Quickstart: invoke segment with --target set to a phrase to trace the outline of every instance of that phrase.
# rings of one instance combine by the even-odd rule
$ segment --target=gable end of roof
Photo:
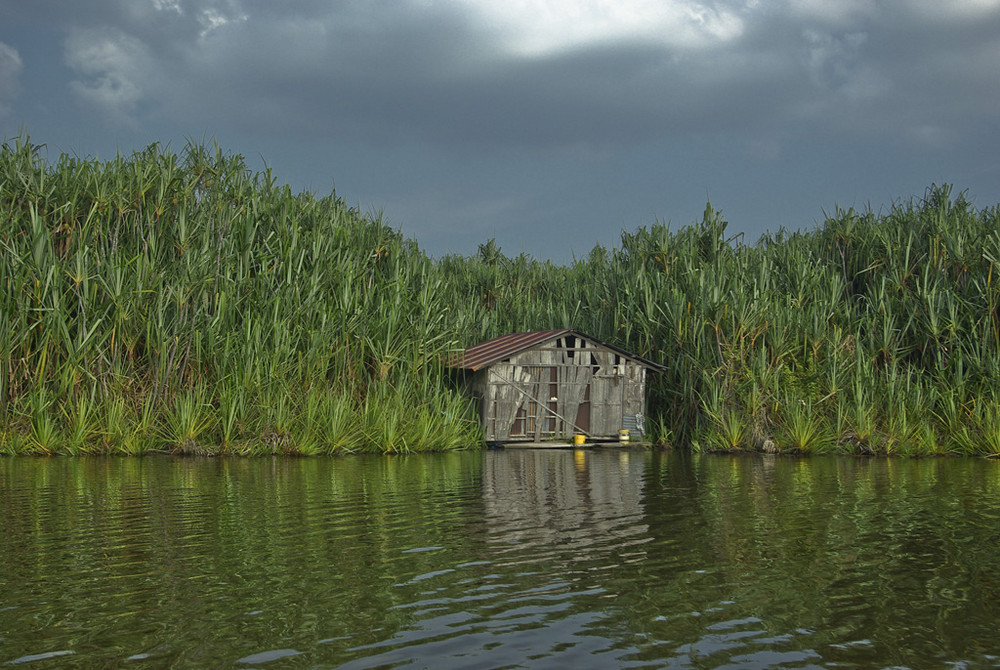
[[[447,363],[447,367],[477,371],[529,348],[567,334],[572,334],[605,347],[652,370],[660,372],[666,370],[665,366],[652,362],[618,347],[596,339],[573,329],[560,329],[556,330],[537,331],[509,334],[474,345],[461,352],[456,352]]]

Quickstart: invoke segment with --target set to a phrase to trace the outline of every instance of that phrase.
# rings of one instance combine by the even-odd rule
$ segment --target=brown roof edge
[[[573,332],[579,335],[614,351],[627,358],[637,361],[647,368],[656,372],[662,372],[666,371],[667,367],[649,360],[636,354],[630,352],[620,347],[579,332],[574,330]]]
[[[455,355],[452,361],[449,361],[448,366],[476,371],[490,364],[523,350],[567,333],[574,332],[570,329],[559,329],[561,330],[536,331],[508,334],[474,345]]]
[[[589,340],[608,348],[625,357],[637,361],[649,369],[659,372],[666,371],[666,367],[643,358],[614,345],[602,341],[573,329],[557,329],[559,330],[535,331],[509,334],[483,342],[467,348],[462,352],[455,352],[446,365],[450,367],[476,371],[525,349],[566,334],[573,334]]]

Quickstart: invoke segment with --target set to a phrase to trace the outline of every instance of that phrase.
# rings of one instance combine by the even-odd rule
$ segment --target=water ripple
[[[434,667],[602,668],[996,666],[1000,650],[995,634],[1000,615],[1000,530],[1000,464],[990,462],[761,459],[627,453],[494,452],[419,458],[209,460],[137,459],[0,459],[0,635],[1,663],[82,668],[122,665],[188,668],[268,665],[317,668]]]
[[[74,655],[76,652],[72,650],[62,650],[56,651],[26,655],[7,662],[8,665],[16,665],[51,659],[61,657]]]

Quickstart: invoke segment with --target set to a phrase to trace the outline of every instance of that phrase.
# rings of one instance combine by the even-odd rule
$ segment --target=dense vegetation
[[[361,213],[334,195],[318,197],[279,186],[270,171],[253,173],[240,157],[195,144],[176,154],[157,145],[103,162],[64,155],[50,163],[42,149],[21,138],[3,144],[0,161],[0,453],[141,453],[150,449],[202,453],[331,453],[358,450],[404,451],[477,445],[480,431],[467,403],[447,387],[443,358],[455,348],[508,332],[570,326],[669,366],[651,382],[650,416],[659,442],[702,449],[917,454],[1000,454],[1000,277],[1000,206],[979,210],[944,186],[882,214],[836,210],[816,231],[770,234],[754,244],[726,236],[726,222],[709,206],[699,224],[672,230],[662,224],[622,234],[620,248],[600,248],[566,266],[503,254],[492,240],[474,256],[432,259],[375,215]]]

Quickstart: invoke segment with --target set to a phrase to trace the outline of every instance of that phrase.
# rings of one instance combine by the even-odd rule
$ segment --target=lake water
[[[521,451],[512,450],[400,457],[350,457],[335,459],[5,458],[0,466],[0,663],[28,667],[219,668],[531,668],[1000,667],[1000,462],[968,459],[888,460],[698,455],[636,451]]]

